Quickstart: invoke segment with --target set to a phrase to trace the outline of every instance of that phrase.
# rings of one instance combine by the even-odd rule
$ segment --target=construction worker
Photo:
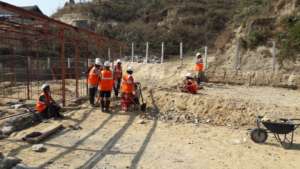
[[[59,113],[60,109],[61,109],[59,105],[56,104],[56,103],[51,96],[50,87],[48,84],[43,84],[41,88],[42,92],[38,99],[36,103],[36,111],[40,114],[42,118],[48,119],[52,117],[57,118],[63,118],[63,116]]]
[[[181,88],[182,92],[188,92],[186,93],[196,94],[198,89],[198,87],[197,83],[194,78],[193,78],[191,73],[187,73],[187,75],[186,75],[183,83],[183,87]]]
[[[101,65],[102,65],[100,58],[97,58],[96,57],[94,66],[89,70],[88,74],[88,78],[89,94],[89,98],[90,104],[91,106],[95,106],[95,97],[97,92],[97,88],[99,80],[100,73],[101,69]]]
[[[104,64],[104,69],[101,71],[100,76],[99,84],[98,88],[100,92],[99,98],[100,100],[101,108],[103,112],[109,112],[110,102],[111,93],[113,88],[114,82],[113,78],[113,74],[111,70],[110,69],[110,62],[106,61]]]
[[[120,59],[119,60],[118,58],[117,63],[114,67],[114,89],[115,97],[118,97],[121,84],[122,76],[123,75],[122,68],[122,63]]]
[[[204,65],[202,55],[201,53],[197,53],[196,56],[197,60],[196,61],[195,70],[197,74],[197,82],[199,86],[200,84],[200,83],[204,81]]]
[[[128,68],[125,75],[123,76],[122,80],[121,93],[122,91],[121,103],[121,107],[123,111],[128,111],[129,108],[132,103],[134,103],[134,97],[135,86],[134,79],[132,75],[133,73],[133,69],[130,67],[128,67]]]

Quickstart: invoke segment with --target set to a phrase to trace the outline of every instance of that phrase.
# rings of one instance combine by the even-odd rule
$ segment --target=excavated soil
[[[177,86],[182,80],[185,73],[192,71],[187,64],[176,66],[167,63],[163,66],[154,64],[131,64],[135,71],[134,78],[142,83],[143,93],[148,106],[146,113],[135,111],[126,113],[120,112],[119,101],[114,98],[112,113],[108,114],[101,112],[99,108],[90,108],[87,103],[80,105],[79,109],[66,112],[66,119],[62,121],[55,121],[51,120],[22,131],[14,133],[8,138],[0,140],[0,149],[4,154],[21,158],[27,166],[50,169],[71,169],[75,168],[90,169],[122,169],[126,168],[135,169],[153,169],[158,168],[167,169],[206,168],[239,169],[270,168],[279,169],[284,168],[291,169],[300,167],[300,162],[296,160],[299,156],[299,149],[300,138],[298,130],[295,135],[295,145],[287,149],[282,148],[270,134],[266,143],[261,145],[253,143],[250,139],[248,128],[254,128],[255,117],[260,114],[273,118],[299,118],[300,102],[300,91],[280,88],[247,86],[237,86],[208,83],[204,85],[204,89],[193,95],[179,92]],[[47,150],[41,153],[33,152],[30,145],[21,141],[22,137],[31,132],[38,131],[57,124],[62,124],[66,128],[45,140],[44,145]]]

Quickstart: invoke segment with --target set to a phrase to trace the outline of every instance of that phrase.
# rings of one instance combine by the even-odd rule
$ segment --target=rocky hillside
[[[145,42],[149,41],[151,45],[151,50],[155,50],[158,54],[160,50],[160,42],[166,42],[167,50],[167,55],[178,54],[178,43],[182,40],[184,43],[185,51],[194,52],[204,45],[208,45],[216,59],[214,60],[212,68],[225,70],[231,70],[235,67],[236,61],[237,40],[240,45],[240,62],[239,69],[249,71],[256,71],[260,70],[272,71],[272,42],[276,41],[276,69],[282,72],[296,72],[300,71],[300,67],[298,63],[300,48],[300,27],[299,0],[229,0],[95,0],[89,3],[79,4],[66,4],[64,8],[59,10],[53,17],[68,22],[75,20],[86,19],[94,23],[95,30],[103,35],[115,38],[129,43],[134,41],[138,45],[137,48],[143,51]]]
[[[82,18],[88,18],[97,23],[96,30],[104,35],[122,40],[128,42],[134,41],[137,44],[143,44],[149,40],[152,49],[160,49],[160,42],[166,42],[168,55],[178,52],[178,42],[184,41],[186,50],[194,50],[206,44],[213,45],[219,33],[223,31],[236,13],[234,9],[238,6],[236,0],[149,0],[95,0],[90,3],[73,5],[68,4],[62,9],[57,12],[53,17],[65,20],[75,19]]]

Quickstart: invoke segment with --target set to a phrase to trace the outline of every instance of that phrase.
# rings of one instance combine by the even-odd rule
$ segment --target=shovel
[[[144,100],[141,88],[141,84],[139,83],[137,83],[137,85],[141,99],[142,99],[142,104],[140,105],[141,111],[144,111],[142,112],[146,111],[147,106],[145,102],[144,101]]]

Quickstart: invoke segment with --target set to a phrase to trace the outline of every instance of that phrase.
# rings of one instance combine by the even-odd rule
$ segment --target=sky
[[[9,3],[14,5],[17,6],[25,6],[38,5],[40,9],[41,9],[43,13],[49,16],[53,14],[58,8],[63,7],[65,2],[69,0],[0,0],[3,2]]]

